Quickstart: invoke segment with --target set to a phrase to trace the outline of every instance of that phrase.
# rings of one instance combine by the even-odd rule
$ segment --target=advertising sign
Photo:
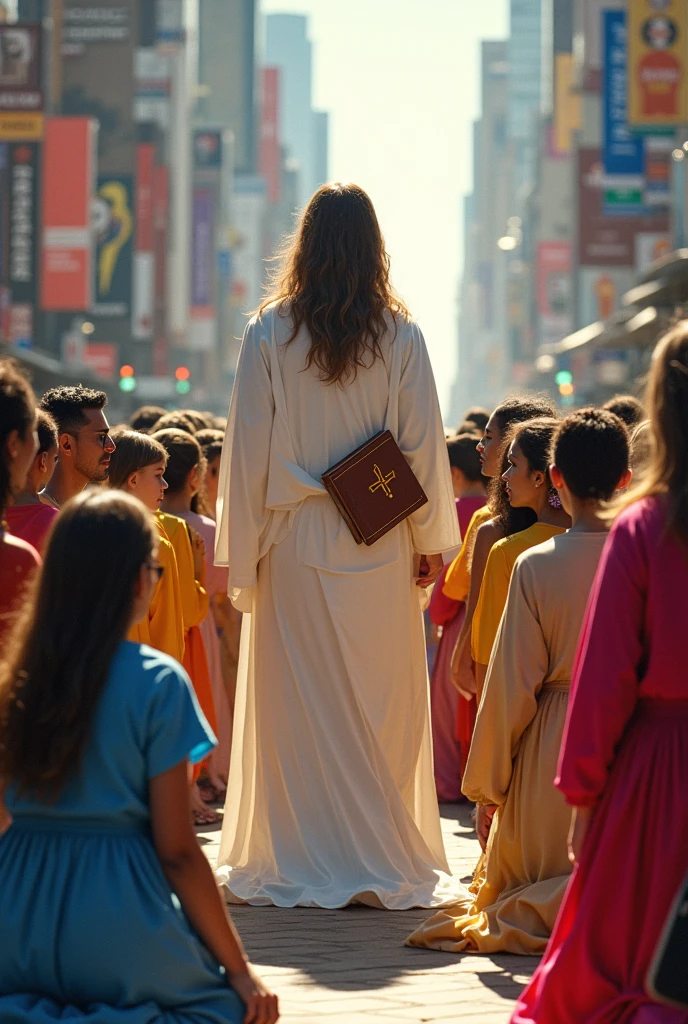
[[[111,381],[115,379],[118,363],[118,345],[111,343],[97,342],[85,343],[81,358],[83,366],[90,368],[97,377],[105,381]]]
[[[640,175],[644,173],[644,138],[630,131],[627,121],[627,49],[626,12],[622,10],[605,10],[602,17],[605,58],[603,76],[603,103],[604,115],[603,152],[605,173],[612,175]],[[642,206],[642,193],[637,204]]]
[[[110,175],[99,177],[97,194],[94,204],[94,227],[96,238],[95,279],[95,301],[91,311],[97,315],[116,317],[129,315],[131,306],[133,229],[133,178],[127,175]]]
[[[578,298],[578,322],[584,325],[607,320],[620,305],[623,294],[632,287],[635,281],[635,267],[600,267],[579,267],[577,288]]]
[[[637,234],[635,240],[635,268],[638,274],[642,274],[655,262],[672,251],[671,237],[669,233],[661,233],[643,232]]]
[[[280,198],[280,168],[281,162],[279,128],[279,69],[272,67],[262,68],[262,100],[260,124],[260,147],[259,168],[268,185],[268,202],[277,203]]]
[[[193,191],[192,204],[192,245],[190,329],[189,345],[196,350],[208,350],[214,348],[215,336],[215,272],[216,266],[214,228],[214,196],[211,188],[195,187]]]
[[[45,167],[43,177],[42,204],[43,236],[42,257],[41,307],[51,311],[66,310],[84,311],[89,309],[92,297],[92,276],[93,242],[91,226],[91,203],[94,181],[96,126],[92,119],[84,117],[58,117],[47,119],[44,147]]]
[[[26,113],[40,111],[43,107],[43,96],[41,88],[41,29],[39,25],[25,24],[0,24],[0,110]]]
[[[579,190],[578,213],[578,261],[582,266],[633,267],[635,262],[635,237],[638,232],[646,231],[663,233],[670,229],[666,209],[649,214],[627,216],[619,215],[607,216],[604,206],[605,193],[610,181],[605,177],[600,150],[596,148],[580,148],[577,155],[578,165],[577,173]]]
[[[12,303],[34,305],[37,296],[38,206],[39,173],[38,168],[38,144],[22,142],[11,144],[9,148],[9,200],[8,278]]]
[[[220,131],[200,129],[194,132],[194,167],[198,170],[219,170],[222,166],[222,136]]]
[[[70,57],[81,56],[85,51],[87,46],[94,44],[107,44],[128,42],[131,32],[129,7],[125,4],[113,5],[103,5],[90,2],[82,3],[82,0],[68,0],[63,9],[62,56]]]
[[[683,0],[628,0],[628,122],[640,126],[674,126],[688,121],[688,90],[687,71],[688,51],[686,47],[688,27],[688,4]]]
[[[537,247],[537,301],[540,324],[540,344],[549,344],[557,342],[571,332],[573,326],[572,309],[572,247],[569,241],[541,241]]]
[[[155,145],[148,143],[137,144],[136,161],[136,173],[135,242],[133,262],[133,298],[132,333],[136,340],[147,340],[153,337],[154,317],[154,295],[155,273],[153,206],[153,195],[155,164]]]

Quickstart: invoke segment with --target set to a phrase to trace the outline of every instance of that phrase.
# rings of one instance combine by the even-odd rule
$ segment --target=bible
[[[428,501],[426,495],[390,431],[386,430],[379,433],[326,471],[322,478],[323,483],[348,526],[357,544],[363,543],[370,546]]]

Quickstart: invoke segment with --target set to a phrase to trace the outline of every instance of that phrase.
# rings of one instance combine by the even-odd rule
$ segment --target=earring
[[[552,486],[549,490],[548,497],[548,501],[550,505],[553,509],[561,509],[563,506],[557,490]]]

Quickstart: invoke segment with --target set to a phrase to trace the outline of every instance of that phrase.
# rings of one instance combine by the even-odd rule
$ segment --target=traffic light
[[[555,379],[561,399],[563,405],[572,405],[574,401],[574,397],[575,389],[573,381],[573,376],[571,372],[567,370],[561,370],[556,373]]]
[[[178,366],[175,371],[175,379],[176,377],[175,390],[178,395],[187,395],[191,390],[190,378],[191,374],[189,368],[185,366]]]
[[[133,366],[126,364],[120,367],[120,375],[119,386],[120,390],[126,393],[132,393],[136,388],[136,380],[134,374],[135,372]]]
[[[560,387],[563,385],[571,385],[573,382],[573,377],[570,371],[565,370],[561,370],[556,373],[555,378],[555,383]]]

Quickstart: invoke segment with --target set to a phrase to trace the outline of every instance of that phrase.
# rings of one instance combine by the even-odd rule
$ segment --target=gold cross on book
[[[393,470],[385,476],[376,463],[373,468],[376,478],[377,478],[375,483],[369,486],[370,493],[375,493],[377,490],[382,489],[386,496],[391,499],[393,494],[389,486],[390,482],[395,479],[395,473]]]

